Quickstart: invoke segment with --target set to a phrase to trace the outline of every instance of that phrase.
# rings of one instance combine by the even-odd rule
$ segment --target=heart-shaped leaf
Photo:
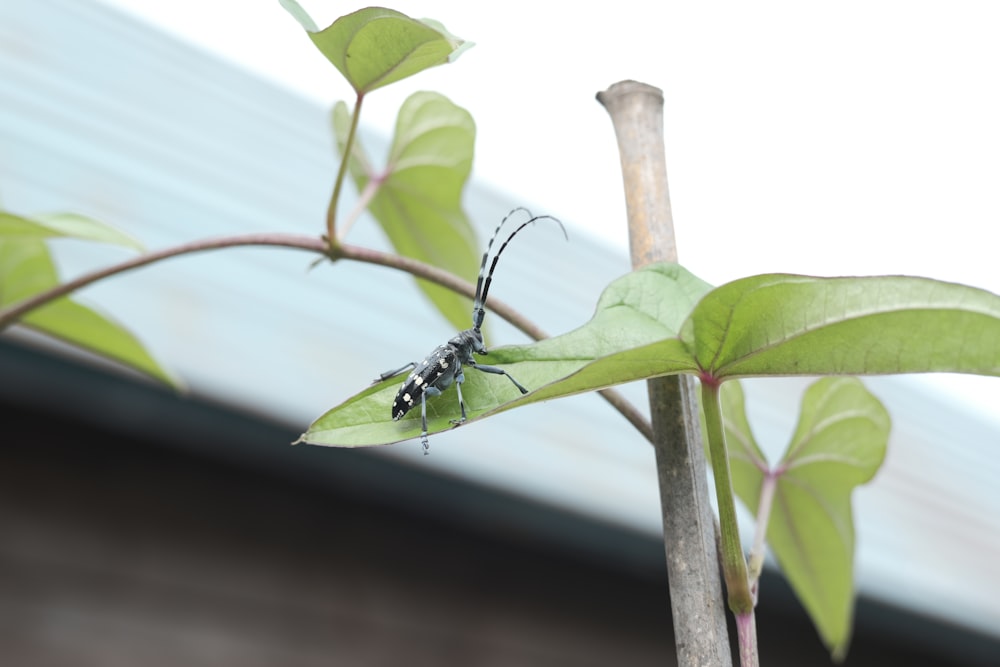
[[[890,428],[890,417],[880,401],[855,378],[821,378],[804,393],[798,425],[782,460],[772,470],[752,435],[745,415],[742,391],[737,382],[724,383],[722,397],[734,490],[751,511],[757,514],[765,486],[774,497],[766,534],[769,545],[783,572],[812,619],[825,644],[839,660],[846,652],[850,637],[855,596],[853,570],[855,538],[851,497],[854,488],[871,480],[884,460]]]
[[[158,364],[143,346],[126,328],[93,310],[63,296],[27,313],[20,319],[20,324],[127,366],[148,376],[176,388],[181,383]],[[21,237],[16,240],[0,240],[0,307],[11,305],[58,284],[58,276],[47,247],[42,241],[28,237]]]
[[[368,207],[398,253],[441,268],[473,281],[477,274],[481,250],[461,203],[462,192],[471,171],[476,127],[469,113],[438,93],[418,92],[409,97],[399,111],[395,131],[386,166],[378,173],[356,140],[348,167],[359,191],[369,187],[378,188]],[[457,330],[466,329],[470,323],[471,301],[428,281],[417,280],[419,287]],[[350,127],[350,120],[346,106],[341,102],[334,107],[333,120],[338,146],[342,154]]]
[[[325,57],[337,68],[358,94],[362,95],[431,67],[450,62],[472,45],[452,35],[439,22],[415,20],[395,10],[376,7],[366,8],[341,17],[325,29],[317,30],[316,24],[295,0],[281,0],[282,4],[306,30],[310,38]]]

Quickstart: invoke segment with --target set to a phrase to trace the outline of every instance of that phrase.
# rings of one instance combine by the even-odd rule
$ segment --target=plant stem
[[[384,178],[369,174],[369,177],[364,187],[360,193],[356,204],[341,226],[339,233],[338,243],[345,238],[353,225],[367,209],[371,201],[379,191]]]
[[[740,540],[734,493],[725,438],[725,431],[721,405],[720,384],[712,378],[703,377],[701,382],[702,392],[702,402],[719,512],[721,559],[729,606],[736,619],[740,661],[741,667],[759,667],[754,609],[755,600],[747,573],[747,566]]]
[[[749,575],[752,590],[756,600],[757,594],[757,583],[762,571],[765,555],[765,544],[767,528],[772,507],[778,479],[778,474],[773,471],[769,470],[765,472],[760,492],[754,540],[748,559]]]
[[[739,649],[741,667],[759,667],[759,658],[757,648],[755,617],[754,611],[752,609],[750,612],[736,615],[737,634]]]
[[[336,248],[339,243],[336,233],[336,213],[340,195],[345,180],[350,158],[358,128],[362,104],[364,97],[364,93],[358,93],[352,114],[351,124],[342,153],[342,157],[328,207],[326,219],[326,234],[332,247]]]
[[[730,609],[737,615],[751,613],[753,609],[753,600],[750,592],[745,559],[740,541],[734,494],[728,456],[725,443],[719,384],[708,378],[701,381],[702,393],[702,406],[704,413],[719,513],[721,544],[721,558]]]

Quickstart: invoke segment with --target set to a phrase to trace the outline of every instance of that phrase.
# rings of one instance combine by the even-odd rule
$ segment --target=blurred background
[[[128,325],[190,388],[180,396],[20,330],[0,338],[0,660],[10,665],[345,664],[672,664],[674,657],[651,447],[596,396],[536,405],[433,438],[427,458],[416,441],[364,452],[289,445],[315,417],[367,385],[377,373],[422,355],[453,334],[403,275],[364,265],[308,266],[313,258],[291,250],[241,249],[179,259],[92,286],[78,296]],[[642,79],[665,89],[669,162],[681,259],[714,284],[752,272],[918,273],[1000,290],[995,270],[997,118],[995,18],[986,11],[846,7],[831,16],[766,11],[705,14],[668,3],[662,21],[633,26],[628,6],[572,21],[508,4],[501,12],[474,11],[461,3],[413,3],[410,15],[431,16],[478,45],[457,61],[371,102],[363,138],[374,157],[384,154],[397,102],[414,89],[437,89],[474,112],[481,139],[465,206],[483,239],[515,204],[558,216],[568,224],[571,243],[539,230],[506,254],[492,291],[555,334],[585,323],[604,284],[629,270],[613,133],[593,94],[622,78]],[[254,231],[320,232],[335,166],[327,114],[333,98],[350,98],[335,73],[278,4],[44,1],[0,4],[0,201],[17,214],[69,210],[95,216],[157,248],[208,236]],[[849,664],[992,665],[1000,645],[1000,510],[996,379],[934,377],[866,379],[894,416],[889,458],[876,481],[856,493],[858,607]],[[763,664],[825,664],[828,658],[807,617],[773,569],[763,581],[758,625]],[[781,455],[805,380],[772,380],[747,385],[752,424],[770,456]],[[124,259],[126,251],[65,240],[52,243],[63,276]],[[372,221],[361,220],[350,242],[386,248]],[[304,2],[322,25],[354,7]],[[497,342],[522,342],[521,335],[491,318]],[[645,411],[643,386],[624,390]]]

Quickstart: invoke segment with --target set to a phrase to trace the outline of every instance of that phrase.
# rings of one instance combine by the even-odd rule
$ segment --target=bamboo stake
[[[652,379],[648,384],[661,501],[667,569],[679,667],[732,666],[719,568],[717,540],[707,487],[706,466],[701,441],[695,380],[686,375]],[[633,269],[658,261],[678,261],[668,189],[664,146],[662,90],[635,81],[623,81],[596,95],[611,117],[620,151],[630,236],[630,246]]]

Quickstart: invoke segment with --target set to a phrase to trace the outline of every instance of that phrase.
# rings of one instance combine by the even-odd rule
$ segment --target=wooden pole
[[[662,510],[665,548],[678,663],[680,667],[732,666],[720,574],[714,515],[710,505],[698,413],[697,394],[692,377],[684,375],[648,380],[649,395]],[[610,115],[619,145],[628,219],[633,269],[658,261],[678,261],[668,189],[664,143],[662,90],[635,81],[623,81],[596,95]]]

